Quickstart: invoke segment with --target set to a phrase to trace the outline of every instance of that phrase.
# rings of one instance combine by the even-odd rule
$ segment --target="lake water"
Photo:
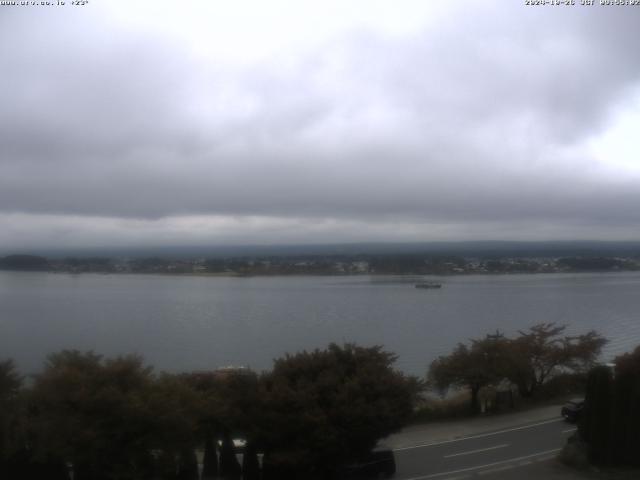
[[[274,358],[303,349],[323,348],[330,342],[355,342],[365,346],[380,344],[399,355],[397,366],[408,373],[423,375],[432,359],[451,350],[457,342],[501,330],[509,335],[536,323],[552,321],[568,325],[568,332],[577,333],[595,329],[610,339],[605,352],[605,359],[640,345],[640,273],[584,274],[553,274],[430,278],[443,284],[440,290],[415,289],[413,284],[421,279],[396,277],[282,277],[236,278],[142,275],[113,275],[0,272],[0,358],[12,357],[24,373],[39,371],[46,354],[66,348],[92,350],[107,355],[138,352],[158,370],[179,371],[206,369],[229,365],[247,365],[257,370],[269,369]]]

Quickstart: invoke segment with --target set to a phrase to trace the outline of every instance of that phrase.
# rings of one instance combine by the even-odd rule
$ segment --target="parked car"
[[[358,461],[348,465],[340,470],[339,480],[369,480],[383,478],[388,478],[394,475],[396,470],[395,458],[393,452],[390,448],[382,447],[377,447],[366,456]]]
[[[561,410],[561,414],[565,419],[566,421],[574,423],[578,421],[584,408],[584,398],[576,398],[578,399],[573,399],[564,404]]]

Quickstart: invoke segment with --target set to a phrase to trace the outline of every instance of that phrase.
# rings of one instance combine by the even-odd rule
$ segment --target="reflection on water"
[[[90,349],[109,355],[138,352],[159,369],[182,370],[210,368],[228,364],[248,365],[258,370],[269,368],[273,358],[302,349],[321,348],[330,342],[354,341],[365,345],[380,344],[399,355],[398,367],[412,374],[423,374],[433,357],[448,352],[456,343],[499,329],[509,335],[540,321],[553,321],[568,325],[571,333],[595,328],[611,340],[606,349],[606,357],[631,349],[640,342],[640,273],[424,277],[289,277],[237,278],[136,275],[82,275],[0,272],[0,358],[13,356],[24,371],[37,371],[46,353],[65,348]],[[414,284],[426,280],[444,284],[442,289],[415,289]]]

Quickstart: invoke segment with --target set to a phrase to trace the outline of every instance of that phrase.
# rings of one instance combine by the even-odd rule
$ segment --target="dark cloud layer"
[[[631,235],[640,218],[640,169],[623,169],[593,156],[588,143],[611,127],[617,111],[638,108],[640,60],[635,46],[640,9],[629,7],[528,8],[481,2],[419,29],[392,35],[373,28],[347,28],[324,36],[322,42],[301,50],[283,50],[251,62],[230,62],[223,58],[201,56],[169,36],[116,22],[98,10],[41,12],[30,9],[0,11],[0,69],[3,86],[0,92],[0,220],[10,232],[0,241],[13,242],[38,230],[44,242],[75,236],[81,240],[89,227],[109,241],[138,228],[137,242],[157,242],[165,219],[201,218],[190,226],[194,241],[238,240],[248,233],[271,241],[304,240],[302,232],[316,222],[336,222],[344,227],[327,230],[339,240],[384,239],[383,228],[389,228],[389,239],[424,237],[446,225],[440,236],[462,239],[494,233],[496,239],[543,225],[546,237],[601,236],[599,229]],[[46,217],[67,224],[68,234],[54,233]],[[237,231],[229,226],[235,222],[246,226]],[[166,243],[176,240],[167,232]]]

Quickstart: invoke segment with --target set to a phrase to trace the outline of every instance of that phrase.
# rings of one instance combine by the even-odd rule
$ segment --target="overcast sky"
[[[640,240],[640,6],[525,6],[523,1],[267,1],[91,1],[85,6],[0,6],[0,248],[318,243],[373,241],[610,239]]]

